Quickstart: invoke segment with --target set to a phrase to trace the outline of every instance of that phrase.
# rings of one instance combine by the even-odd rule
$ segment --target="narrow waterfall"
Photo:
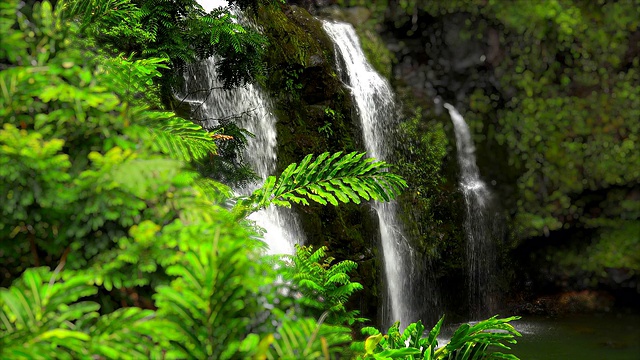
[[[395,113],[394,94],[390,86],[370,65],[366,59],[354,29],[351,25],[344,23],[323,21],[324,29],[335,44],[338,69],[342,78],[346,80],[354,98],[361,123],[366,150],[369,156],[382,160],[389,160],[389,148],[388,139],[396,117]],[[417,319],[417,310],[412,307],[412,298],[418,290],[411,287],[412,256],[410,247],[402,232],[401,226],[396,217],[396,203],[376,203],[374,206],[378,216],[383,255],[383,259],[388,293],[388,303],[383,306],[383,321],[387,325],[399,320],[404,327]]]
[[[491,212],[491,194],[484,182],[480,179],[479,170],[476,163],[475,150],[469,128],[461,114],[451,105],[445,102],[444,107],[448,110],[454,126],[458,158],[460,169],[460,185],[463,192],[466,205],[466,214],[464,222],[465,231],[467,236],[467,254],[469,302],[471,316],[476,317],[486,316],[494,312],[497,306],[494,296],[494,271],[496,260],[493,241],[495,227],[494,222],[494,216]]]
[[[260,178],[264,180],[275,171],[277,155],[276,153],[277,137],[275,125],[277,120],[272,113],[270,101],[260,88],[251,84],[245,87],[228,90],[222,89],[222,83],[218,81],[214,58],[210,58],[200,64],[189,66],[184,73],[185,87],[176,97],[191,104],[195,118],[204,120],[201,124],[207,130],[218,125],[220,121],[232,119],[238,127],[245,129],[255,135],[249,139],[243,157]],[[290,209],[271,207],[253,214],[249,218],[265,229],[264,240],[269,246],[269,254],[294,254],[294,244],[303,242],[304,238],[296,217]],[[261,184],[257,183],[234,189],[237,193],[248,195]]]

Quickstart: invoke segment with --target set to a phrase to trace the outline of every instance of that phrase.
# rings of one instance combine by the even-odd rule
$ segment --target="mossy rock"
[[[327,60],[332,61],[327,56],[326,49],[332,49],[332,44],[319,22],[304,9],[293,6],[288,7],[283,6],[282,11],[269,7],[265,8],[258,13],[258,20],[269,41],[269,45],[267,53],[268,62],[271,67],[275,65],[283,67],[298,66],[302,68],[319,66],[323,65],[328,66]]]
[[[305,10],[294,6],[282,6],[281,10],[267,8],[258,15],[259,24],[271,43],[266,58],[270,73],[265,85],[272,96],[274,111],[277,118],[278,148],[277,172],[281,172],[289,163],[298,162],[308,153],[364,151],[360,133],[354,125],[352,100],[349,93],[337,75],[334,65],[335,58],[333,44],[322,29],[322,24]],[[308,206],[294,206],[309,244],[328,247],[330,255],[338,261],[349,259],[359,263],[359,268],[351,277],[364,285],[365,290],[355,295],[351,305],[359,309],[364,317],[377,318],[379,269],[377,254],[377,243],[370,235],[378,232],[376,222],[371,219],[370,205],[343,204],[337,207],[312,204]]]

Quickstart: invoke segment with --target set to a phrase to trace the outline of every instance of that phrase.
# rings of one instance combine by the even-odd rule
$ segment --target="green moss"
[[[617,221],[614,228],[602,228],[596,242],[587,247],[586,251],[587,255],[582,257],[591,260],[587,263],[581,262],[579,264],[583,270],[597,272],[608,268],[627,269],[639,275],[640,275],[640,221]]]
[[[292,6],[279,9],[268,7],[259,11],[258,20],[269,41],[269,46],[267,56],[270,66],[278,65],[305,67],[316,66],[326,61],[324,51],[331,48],[331,43],[322,28],[321,23],[315,20],[306,10]]]
[[[364,52],[369,62],[376,71],[387,79],[392,79],[392,65],[395,60],[393,53],[388,49],[378,34],[370,28],[375,25],[369,21],[365,27],[357,28],[357,32]]]

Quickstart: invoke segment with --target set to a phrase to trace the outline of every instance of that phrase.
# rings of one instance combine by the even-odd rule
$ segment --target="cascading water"
[[[347,82],[357,106],[357,110],[361,123],[365,146],[368,155],[380,160],[389,160],[389,137],[396,117],[393,91],[387,81],[380,76],[367,62],[354,29],[351,25],[337,22],[323,21],[324,29],[335,44],[338,71]],[[421,291],[414,286],[413,258],[412,250],[402,232],[400,223],[396,218],[396,202],[374,204],[378,217],[388,295],[388,303],[383,308],[383,321],[388,323],[399,320],[404,327],[417,319],[419,310],[414,307],[414,296]]]
[[[496,259],[493,242],[494,232],[496,227],[492,218],[491,209],[491,194],[484,182],[480,179],[479,170],[476,163],[475,148],[471,137],[469,128],[461,114],[451,105],[445,102],[444,107],[448,110],[454,126],[458,158],[460,169],[460,185],[463,192],[466,205],[466,215],[464,223],[467,240],[467,260],[469,283],[469,303],[471,316],[478,317],[489,315],[494,312],[497,304],[494,298],[494,270]]]
[[[196,119],[202,119],[201,125],[207,129],[217,126],[221,119],[234,118],[237,126],[254,134],[254,138],[249,138],[243,157],[256,173],[263,180],[275,171],[277,157],[276,153],[277,137],[275,125],[277,120],[270,110],[272,105],[259,87],[250,84],[245,87],[228,90],[224,90],[217,77],[214,58],[210,58],[200,64],[189,66],[184,74],[185,86],[181,94],[176,95],[179,99],[191,104]],[[249,218],[265,229],[264,240],[269,246],[269,254],[294,254],[294,243],[303,242],[304,238],[296,217],[290,209],[271,207],[252,214]],[[234,190],[238,193],[248,195],[260,184],[251,184]]]

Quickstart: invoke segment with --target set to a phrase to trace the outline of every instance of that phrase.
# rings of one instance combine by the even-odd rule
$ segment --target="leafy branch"
[[[385,170],[390,166],[385,162],[376,160],[372,158],[364,158],[364,153],[353,152],[345,155],[341,152],[332,154],[325,152],[314,159],[312,154],[306,156],[299,164],[295,163],[288,166],[278,178],[271,176],[266,179],[264,185],[252,193],[249,197],[239,199],[234,208],[234,212],[238,217],[243,217],[253,212],[271,205],[290,207],[292,202],[298,204],[309,205],[309,200],[325,205],[329,203],[337,207],[340,202],[344,203],[353,202],[358,204],[363,200],[390,201],[400,194],[407,185],[404,179]]]

